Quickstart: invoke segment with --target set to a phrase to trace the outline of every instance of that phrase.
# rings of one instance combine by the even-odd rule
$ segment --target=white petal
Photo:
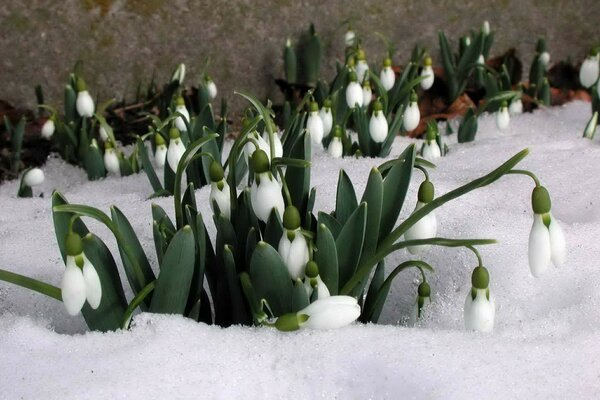
[[[284,203],[279,183],[271,178],[268,173],[259,174],[260,184],[257,186],[256,179],[251,188],[251,202],[255,215],[262,221],[266,223],[274,207],[282,218],[284,211]]]
[[[343,145],[340,139],[338,138],[333,138],[333,139],[330,143],[328,148],[328,152],[331,156],[335,158],[339,158],[342,157],[343,153]]]
[[[403,117],[403,126],[406,131],[411,131],[415,129],[418,125],[420,120],[420,112],[418,106],[416,102],[411,102],[404,112]]]
[[[156,150],[154,156],[155,162],[158,168],[163,168],[165,164],[167,153],[167,146],[163,144],[158,146],[157,145]]]
[[[549,231],[551,251],[551,258],[552,262],[556,267],[560,267],[564,264],[566,257],[566,243],[563,231],[558,223],[555,218],[551,216],[551,222],[549,226]]]
[[[168,147],[167,156],[167,161],[170,168],[175,172],[177,171],[177,167],[183,154],[185,151],[185,147],[182,142],[180,138],[175,139],[171,139]]]
[[[23,180],[24,184],[27,186],[31,187],[36,186],[44,182],[45,177],[43,171],[39,168],[32,168],[24,175]]]
[[[41,136],[45,139],[50,139],[54,133],[55,129],[55,124],[53,120],[49,119],[48,118],[42,127],[41,132]]]
[[[360,316],[360,307],[357,303],[356,299],[348,296],[332,296],[317,300],[302,310],[297,313],[300,315],[308,315],[309,319],[300,326],[315,329],[336,329],[347,325],[355,321]]]
[[[102,296],[102,289],[100,280],[96,270],[89,260],[84,256],[83,277],[85,282],[86,292],[86,297],[88,302],[93,309],[97,309],[100,304]]]
[[[580,69],[580,76],[579,74],[581,85],[589,89],[597,81],[600,73],[600,67],[598,57],[587,57],[583,62]]]
[[[210,81],[206,84],[206,88],[209,96],[211,100],[214,100],[216,98],[217,94],[217,88],[215,83],[213,82],[215,81]]]
[[[110,148],[105,150],[104,156],[103,158],[105,167],[108,172],[114,174],[119,175],[120,171],[119,160],[114,149]]]
[[[288,270],[291,279],[295,280],[304,278],[304,272],[306,265],[309,260],[309,252],[307,243],[305,237],[301,234],[299,230],[296,230],[294,240],[290,243],[287,237],[285,229],[279,244],[279,248],[283,251],[279,252]]]
[[[430,144],[433,159],[437,159],[441,157],[441,151],[437,141],[433,140]]]
[[[319,117],[321,118],[323,126],[323,135],[324,137],[328,137],[331,131],[333,124],[333,118],[332,116],[331,109],[327,108],[322,108],[319,112]]]
[[[283,153],[283,148],[281,140],[277,132],[274,132],[273,135],[274,145],[275,157],[282,157]],[[269,133],[265,131],[262,136],[262,138],[267,145],[268,147],[268,151],[265,151],[269,157],[270,151],[270,138]]]
[[[435,214],[431,220],[431,212],[419,220],[404,233],[405,240],[415,240],[431,238],[435,236],[437,229],[437,224]],[[417,254],[427,249],[430,245],[420,245],[418,246],[409,246],[408,251],[412,254]],[[419,210],[424,204],[418,201],[415,211]]]
[[[464,313],[465,328],[468,330],[473,330],[481,332],[491,332],[494,326],[495,312],[495,305],[492,298],[489,301],[486,296],[486,289],[476,289],[476,297],[473,301],[470,290],[465,300]]]
[[[101,125],[99,129],[99,135],[102,141],[105,142],[107,141],[109,137],[107,132],[105,128]]]
[[[79,115],[83,117],[92,117],[94,112],[94,103],[88,91],[84,90],[77,93],[76,105],[76,109]]]
[[[353,108],[358,105],[359,107],[363,105],[363,98],[362,89],[360,85],[356,82],[350,82],[346,89],[346,98],[347,104],[349,108]]]
[[[68,313],[73,316],[78,315],[86,300],[86,284],[81,269],[76,266],[74,258],[72,256],[68,256],[65,270],[61,284],[61,292],[63,303]]]
[[[346,47],[348,47],[353,46],[355,39],[355,35],[354,31],[348,30],[345,34],[345,43]]]
[[[223,189],[221,190],[218,189],[217,183],[213,182],[211,184],[211,190],[209,196],[209,200],[211,208],[215,213],[213,202],[216,202],[218,206],[222,216],[229,220],[231,212],[230,209],[230,187],[224,179],[223,182]]]
[[[381,143],[387,138],[388,132],[388,125],[387,121],[385,117],[381,111],[376,111],[371,117],[369,124],[369,132],[371,137],[373,141],[377,143]]]
[[[317,111],[312,111],[309,116],[307,120],[306,127],[312,139],[312,143],[316,144],[320,144],[322,140],[324,134],[324,130],[323,123]]]
[[[523,111],[523,104],[521,99],[519,98],[520,99],[512,100],[509,106],[509,113],[510,115],[514,115],[521,114]]]
[[[358,60],[356,64],[355,70],[357,76],[358,82],[363,82],[364,79],[369,70],[369,67],[366,61],[367,60]]]
[[[319,275],[318,277],[317,275],[317,291],[318,299],[324,299],[331,296],[330,292],[328,288]]]
[[[386,91],[388,91],[392,89],[394,85],[395,81],[395,74],[392,68],[390,67],[385,67],[381,70],[380,75],[380,80],[382,85]]]
[[[548,229],[543,223],[542,216],[538,214],[534,214],[534,222],[529,237],[529,246],[528,253],[531,272],[534,277],[538,277],[546,271],[551,260],[551,250],[550,235]]]
[[[507,107],[502,107],[496,114],[496,124],[498,129],[500,130],[504,130],[508,128],[510,122],[510,118]]]
[[[420,83],[421,87],[423,90],[427,90],[433,86],[434,80],[435,79],[433,70],[431,66],[426,66],[422,69],[421,73],[421,77],[427,77]]]
[[[175,124],[178,130],[182,132],[187,131],[187,127],[185,121],[190,122],[190,117],[189,112],[185,106],[186,105],[180,105],[176,107],[176,111],[183,115],[183,118],[182,116],[178,116],[175,121]]]
[[[363,87],[363,106],[368,106],[370,103],[372,99],[373,94],[371,88],[369,87]]]

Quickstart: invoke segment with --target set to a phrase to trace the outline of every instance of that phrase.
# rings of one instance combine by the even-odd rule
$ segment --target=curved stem
[[[483,266],[482,258],[480,254],[476,248],[470,245],[465,246],[465,247],[473,252],[477,258],[478,262],[478,266]]]
[[[522,175],[529,176],[534,182],[536,186],[541,186],[541,184],[539,180],[535,174],[530,171],[526,170],[518,170],[514,169],[506,173],[509,174]]]
[[[416,164],[415,163],[414,168],[418,169],[423,172],[426,181],[429,181],[429,175],[425,167]]]
[[[128,329],[134,311],[155,288],[156,284],[156,280],[151,282],[142,289],[132,300],[125,311],[123,315],[124,316],[123,321],[121,327],[123,329]]]

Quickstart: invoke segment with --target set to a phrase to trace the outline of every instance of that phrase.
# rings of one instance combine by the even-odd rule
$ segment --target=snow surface
[[[463,329],[462,308],[476,261],[471,252],[462,249],[432,248],[422,257],[437,270],[429,279],[434,299],[425,319],[416,328],[403,325],[416,296],[417,274],[411,271],[397,277],[382,316],[383,325],[353,325],[340,330],[282,333],[266,328],[233,327],[225,329],[195,323],[180,317],[145,314],[138,315],[131,330],[111,333],[87,333],[82,317],[69,317],[59,302],[0,281],[0,398],[5,399],[176,399],[289,398],[388,399],[406,398],[429,399],[600,398],[600,229],[598,203],[600,196],[600,145],[580,137],[590,115],[590,104],[575,102],[559,108],[545,109],[513,118],[507,132],[497,131],[494,116],[482,116],[475,143],[457,145],[455,135],[446,140],[451,151],[430,174],[438,196],[487,172],[527,146],[532,152],[518,167],[533,170],[549,190],[554,204],[552,210],[565,232],[568,248],[567,264],[562,270],[552,267],[541,279],[531,277],[527,261],[527,241],[533,218],[530,203],[532,180],[522,176],[510,176],[437,209],[438,236],[458,238],[497,238],[498,244],[479,247],[491,277],[491,288],[497,303],[495,332],[488,334],[468,332]],[[16,199],[18,181],[0,185],[0,267],[59,286],[64,267],[54,238],[49,197],[53,188],[59,189],[71,203],[84,203],[106,210],[115,203],[130,220],[153,264],[155,260],[152,237],[150,203],[155,202],[172,214],[172,198],[146,200],[152,190],[144,174],[89,183],[82,171],[52,157],[45,166],[46,182],[34,192],[44,192],[46,198]],[[316,210],[332,210],[339,168],[345,168],[361,195],[371,167],[383,161],[375,159],[332,159],[323,151],[314,151],[311,183],[318,188]],[[413,211],[420,177],[418,170],[400,218]],[[107,230],[88,218],[86,224],[117,253],[115,243]],[[195,192],[203,215],[209,215],[208,187]],[[388,258],[388,268],[406,259],[409,253],[402,251]],[[398,137],[391,154],[398,155],[411,140]]]

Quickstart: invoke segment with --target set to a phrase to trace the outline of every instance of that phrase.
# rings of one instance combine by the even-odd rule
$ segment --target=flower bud
[[[421,76],[426,78],[421,81],[420,85],[423,90],[427,90],[432,87],[435,79],[434,72],[432,66],[432,59],[429,57],[425,57],[423,68],[421,72]]]
[[[508,128],[510,122],[510,118],[506,102],[503,102],[499,110],[497,111],[496,116],[496,124],[498,129],[503,131],[504,130]]]
[[[311,137],[312,143],[316,144],[320,144],[323,138],[324,134],[324,129],[323,122],[319,115],[318,106],[317,102],[311,102],[310,109],[311,110],[307,119],[306,128]]]
[[[420,121],[420,112],[417,103],[417,97],[415,91],[411,95],[410,101],[408,106],[405,110],[403,116],[403,125],[406,132],[411,131],[417,128]]]
[[[389,129],[387,120],[384,115],[382,111],[382,106],[380,102],[376,101],[373,108],[373,113],[369,122],[369,132],[372,140],[377,143],[383,143],[387,137]]]
[[[324,102],[322,107],[319,112],[319,117],[321,118],[323,127],[323,137],[328,137],[331,131],[333,124],[333,118],[331,108],[331,100],[327,99]]]
[[[349,82],[346,89],[346,101],[349,108],[360,107],[363,105],[363,94],[362,89],[360,85],[357,81],[357,76],[355,72],[350,72],[349,77]]]
[[[31,187],[39,185],[44,181],[45,177],[43,171],[39,168],[32,168],[27,171],[23,177],[23,182],[26,186]]]
[[[53,135],[55,131],[55,125],[54,118],[55,117],[51,116],[45,122],[42,127],[41,131],[41,135],[43,139],[49,140]]]
[[[300,321],[298,325],[302,328],[321,329],[336,329],[347,325],[353,322],[359,317],[361,309],[354,297],[337,295],[319,299],[309,305],[297,313],[298,316],[307,316],[308,318]]]

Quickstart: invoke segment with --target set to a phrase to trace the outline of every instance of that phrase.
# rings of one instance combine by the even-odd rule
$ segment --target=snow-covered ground
[[[495,399],[518,398],[553,399],[600,398],[600,143],[580,138],[590,114],[590,104],[575,102],[563,107],[543,110],[513,118],[508,132],[498,132],[492,115],[481,117],[476,142],[457,145],[455,135],[447,139],[450,152],[430,174],[439,195],[486,173],[526,146],[532,151],[519,167],[534,171],[551,193],[554,215],[560,222],[567,238],[568,258],[563,269],[552,268],[538,280],[531,276],[527,261],[527,243],[532,221],[530,178],[509,175],[496,183],[445,205],[437,211],[439,236],[457,238],[497,238],[499,244],[479,247],[491,277],[491,289],[497,303],[496,326],[492,334],[469,333],[463,329],[462,308],[476,261],[471,252],[462,249],[432,248],[422,257],[437,270],[429,279],[434,299],[426,319],[415,328],[402,325],[415,298],[417,274],[410,272],[397,278],[384,309],[382,325],[354,325],[338,330],[282,333],[266,328],[233,327],[226,329],[195,323],[180,317],[145,314],[136,316],[132,330],[104,334],[87,332],[82,318],[68,316],[61,303],[0,281],[0,399],[189,399],[277,398],[401,399]],[[146,200],[152,191],[144,175],[87,182],[84,172],[51,158],[44,168],[47,179],[41,188],[46,198],[16,199],[17,181],[0,185],[0,267],[58,285],[64,269],[54,237],[49,196],[55,187],[73,203],[84,203],[106,210],[114,203],[129,217],[148,255],[154,256],[150,204],[156,202],[172,213],[172,198]],[[314,153],[312,183],[318,187],[316,209],[332,210],[339,167],[345,169],[361,194],[371,166],[382,163],[382,159],[331,159],[323,152]],[[107,230],[88,219],[86,224],[115,250],[115,243]],[[413,181],[401,219],[413,210],[419,181]],[[207,188],[195,193],[203,215],[209,215]],[[391,155],[398,155],[410,140],[398,138]],[[404,251],[390,257],[389,267],[409,257]]]

